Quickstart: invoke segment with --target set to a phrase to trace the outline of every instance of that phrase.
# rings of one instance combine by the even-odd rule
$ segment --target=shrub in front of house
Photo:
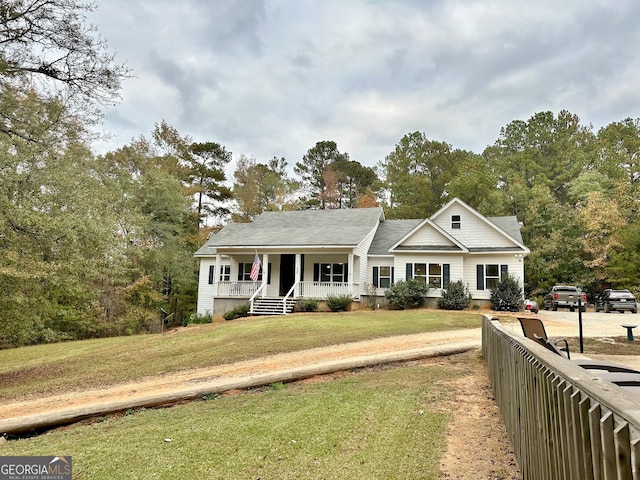
[[[501,311],[509,311],[516,312],[522,310],[523,306],[522,294],[520,286],[517,280],[508,274],[501,279],[496,288],[491,290],[490,297],[491,306],[494,310]]]
[[[186,326],[194,324],[203,324],[212,323],[212,315],[207,310],[207,313],[203,315],[202,314],[194,313],[188,317],[183,322],[183,326]]]
[[[326,304],[329,309],[333,312],[346,311],[350,310],[353,299],[350,295],[328,295],[326,300]]]
[[[409,280],[397,282],[385,291],[385,295],[389,308],[394,309],[398,309],[415,308],[421,306],[424,302],[430,288],[423,282],[413,279],[409,279]]]
[[[309,298],[302,300],[299,305],[300,305],[300,309],[304,312],[313,312],[317,311],[319,303],[317,299]]]
[[[223,314],[223,318],[226,320],[233,320],[237,318],[244,317],[248,316],[249,308],[250,310],[250,306],[247,302],[247,304],[239,305],[233,309]]]
[[[437,303],[438,307],[442,309],[455,310],[464,310],[468,308],[472,300],[472,297],[468,289],[461,279],[457,281],[448,284],[447,288],[442,291],[442,296],[438,298]]]

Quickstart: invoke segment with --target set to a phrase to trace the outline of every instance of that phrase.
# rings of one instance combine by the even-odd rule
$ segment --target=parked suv
[[[602,310],[607,313],[614,311],[619,311],[623,313],[626,311],[630,311],[633,313],[637,313],[637,304],[634,295],[628,290],[620,290],[606,289],[597,299],[595,305],[595,311],[597,312]]]
[[[585,312],[586,308],[587,298],[585,292],[580,292],[576,286],[558,285],[553,287],[551,291],[544,297],[544,309],[556,311],[560,308],[569,308],[572,313],[578,306],[580,296],[581,310]]]

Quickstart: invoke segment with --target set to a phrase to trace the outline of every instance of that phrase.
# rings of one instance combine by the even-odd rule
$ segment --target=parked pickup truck
[[[586,311],[586,304],[587,300],[586,293],[580,293],[577,287],[573,286],[554,286],[548,294],[544,298],[544,309],[556,311],[560,308],[568,308],[573,312],[578,306],[579,295],[581,295],[581,307],[582,311]]]

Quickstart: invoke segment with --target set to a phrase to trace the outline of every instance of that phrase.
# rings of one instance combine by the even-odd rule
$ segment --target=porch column
[[[214,296],[217,296],[219,293],[219,280],[221,277],[221,255],[217,253],[216,256],[216,261],[215,265],[213,282],[214,284]]]
[[[268,273],[269,265],[269,256],[267,253],[263,254],[262,265],[262,285],[261,296],[264,298],[266,295],[267,286],[269,271]]]
[[[294,291],[293,295],[296,299],[300,294],[301,271],[302,268],[301,263],[301,254],[296,252],[295,257],[295,268]]]
[[[354,255],[353,253],[349,253],[348,258],[348,272],[347,281],[350,286],[352,290],[352,296],[354,292],[353,278],[354,262]]]

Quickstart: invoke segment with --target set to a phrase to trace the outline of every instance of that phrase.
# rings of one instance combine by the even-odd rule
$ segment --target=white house
[[[524,283],[524,258],[531,251],[523,244],[517,217],[485,217],[456,197],[428,219],[402,220],[385,220],[382,208],[263,212],[252,224],[228,224],[195,253],[199,263],[198,314],[221,314],[239,304],[250,302],[253,313],[287,313],[297,299],[307,298],[322,299],[330,295],[351,295],[356,303],[373,294],[383,299],[385,290],[395,282],[411,278],[420,279],[430,285],[429,297],[437,298],[449,282],[461,280],[467,285],[474,301],[489,301],[490,291],[507,272]],[[260,266],[259,275],[250,275],[257,256]]]

